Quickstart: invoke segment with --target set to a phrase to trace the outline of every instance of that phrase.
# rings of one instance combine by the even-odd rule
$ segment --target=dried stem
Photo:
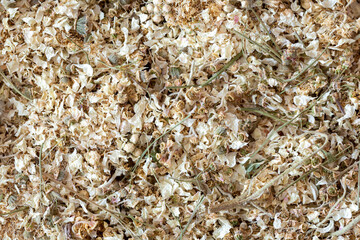
[[[280,195],[289,188],[294,185],[299,181],[303,179],[309,175],[313,172],[320,167],[322,167],[326,165],[336,161],[341,154],[346,151],[346,150],[351,147],[347,147],[335,156],[335,157],[330,154],[328,156],[328,160],[320,165],[314,168],[313,168],[307,172],[291,183],[289,184],[284,188],[277,194],[277,198]]]
[[[182,240],[183,236],[190,224],[195,215],[203,201],[204,201],[205,195],[203,195],[200,200],[198,204],[196,206],[188,222],[184,228],[181,232],[180,236],[179,236],[178,240]]]
[[[14,91],[26,99],[30,101],[32,100],[32,99],[28,97],[24,94],[17,88],[16,87],[6,76],[2,70],[0,68],[0,74],[4,83]]]
[[[251,8],[252,11],[262,26],[266,31],[274,45],[277,51],[273,50],[275,49],[270,48],[270,49],[277,57],[281,58],[281,50],[279,46],[277,44],[275,39],[272,35],[271,33],[267,28],[264,23],[260,18],[253,8]]]
[[[169,210],[173,216],[178,222],[180,229],[181,230],[182,230],[182,226],[180,221],[178,217],[176,217],[176,216],[169,206],[168,205],[164,199],[164,202],[166,206]],[[151,169],[157,183],[158,183],[158,184],[160,188],[160,183],[155,172],[154,173],[153,169]]]
[[[306,78],[300,82],[293,86],[296,87],[297,87],[303,83],[314,77],[320,76],[321,75],[325,75],[322,73],[319,73],[312,75]],[[282,94],[287,90],[283,90],[283,91],[279,93],[281,95]]]
[[[331,43],[329,43],[317,58],[310,64],[301,70],[298,74],[291,78],[286,80],[275,78],[279,81],[284,83],[289,82],[290,82],[297,79],[299,77],[309,69],[316,63],[317,63],[320,58],[325,52],[328,48],[330,44]]]
[[[296,162],[292,166],[276,177],[271,180],[260,189],[258,190],[254,193],[247,197],[239,199],[238,198],[218,205],[211,208],[210,211],[215,212],[232,209],[237,207],[242,204],[254,199],[258,198],[265,190],[272,186],[279,180],[284,176],[288,174],[295,169],[301,165],[313,156],[323,149],[328,142],[328,136],[325,134],[321,133],[317,133],[315,134],[322,135],[325,139],[325,140],[322,146],[312,153],[305,158]],[[310,131],[307,133],[312,133],[314,134],[315,132]]]
[[[199,85],[194,85],[176,86],[170,86],[166,88],[168,89],[176,89],[181,88],[198,87],[203,87],[210,84],[211,82],[217,78],[225,71],[237,61],[243,54],[242,52],[241,52],[236,55],[227,63],[218,71],[204,83],[203,83]]]
[[[266,48],[260,44],[255,41],[254,41],[247,36],[235,30],[232,30],[232,32],[237,34],[249,41],[251,43],[257,46],[261,49],[266,52],[272,57],[279,63],[282,64],[282,62],[280,58],[274,54],[271,50]]]
[[[43,147],[45,142],[43,142],[40,149],[39,158],[39,169],[40,181],[40,185],[41,193],[44,193],[44,186],[43,182],[42,169],[42,157]]]
[[[162,135],[157,138],[145,149],[141,155],[137,160],[132,170],[133,174],[135,172],[137,168],[140,163],[140,162],[150,149],[157,141],[170,132],[174,129],[181,124],[191,116],[192,115],[189,115],[182,120],[166,131]]]
[[[72,189],[65,185],[61,182],[53,178],[50,174],[44,173],[43,175],[50,180],[55,183],[58,184],[72,193],[77,197],[82,200],[89,203],[94,205],[100,209],[107,212],[111,215],[116,219],[117,219],[121,226],[127,231],[136,239],[138,239],[135,235],[133,231],[127,227],[126,226],[122,219],[119,218],[119,215],[123,217],[128,217],[132,219],[134,218],[125,215],[121,213],[110,210],[94,202],[86,197],[81,195]]]
[[[360,222],[360,215],[358,216],[354,219],[347,225],[341,229],[337,231],[332,233],[331,236],[340,236],[344,234],[351,229]]]
[[[78,51],[81,51],[85,53],[88,64],[91,65],[90,62],[88,54],[85,50],[70,38],[68,36],[64,36],[79,48],[81,49]]]
[[[359,203],[360,199],[360,162],[359,160],[358,167],[358,182],[357,197],[357,202],[359,208],[360,205],[360,201]]]
[[[279,118],[267,112],[262,110],[259,108],[239,108],[239,110],[244,111],[252,112],[257,113],[270,118],[283,123],[285,123],[288,121]],[[296,124],[292,123],[290,124],[296,126],[297,126]]]
[[[344,190],[343,194],[337,201],[329,211],[325,218],[315,226],[319,227],[329,219],[332,215],[332,213],[334,210],[340,203],[344,198],[346,194],[346,187],[344,183],[342,182],[341,181],[342,188],[343,186],[343,192]]]
[[[6,213],[1,213],[0,216],[5,216],[13,214],[19,212],[23,211],[29,208],[29,206],[24,206],[19,208]]]

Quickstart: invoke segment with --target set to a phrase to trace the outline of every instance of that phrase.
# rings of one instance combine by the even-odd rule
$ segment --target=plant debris
[[[153,0],[138,1],[128,0],[94,1],[90,0],[44,1],[4,1],[0,2],[0,92],[0,236],[4,239],[293,239],[358,239],[360,235],[359,191],[360,117],[359,1],[325,0],[284,1],[272,0],[261,1]]]

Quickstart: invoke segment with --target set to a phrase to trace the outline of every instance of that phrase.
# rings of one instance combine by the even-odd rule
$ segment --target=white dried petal
[[[325,8],[329,8],[333,9],[336,4],[338,1],[339,0],[325,0],[321,2],[320,1],[320,5]]]
[[[347,208],[343,209],[339,209],[341,210],[335,212],[332,217],[334,221],[338,221],[343,218],[346,219],[351,219],[352,217],[352,213],[350,209],[351,208]]]
[[[281,223],[282,223],[280,218],[277,217],[281,214],[279,213],[278,212],[275,216],[273,225],[275,229],[281,229],[282,225],[281,227]]]
[[[83,163],[83,159],[82,155],[78,154],[76,150],[71,154],[69,154],[67,158],[69,166],[70,173],[73,175],[75,175],[77,171],[81,171],[82,169]]]
[[[75,67],[76,65],[76,67],[81,69],[82,71],[80,73],[84,74],[90,77],[93,76],[93,72],[94,72],[92,67],[90,66],[92,65],[86,64],[74,64]]]
[[[133,143],[129,142],[125,144],[123,148],[124,151],[128,153],[132,153],[135,149],[135,145]]]
[[[95,165],[100,161],[100,155],[95,151],[89,151],[91,152],[87,152],[84,157],[85,157],[85,160],[90,164],[94,166]]]
[[[29,113],[27,109],[26,108],[25,104],[21,103],[23,102],[17,101],[14,97],[10,99],[9,98],[9,102],[15,106],[16,108],[16,110],[19,116],[25,116],[29,115]]]
[[[153,4],[156,5],[161,5],[162,4],[162,0],[153,0]]]
[[[159,24],[163,19],[164,18],[160,15],[154,15],[152,18],[153,22],[157,24]]]
[[[352,154],[351,157],[353,159],[357,159],[359,155],[360,151],[359,149],[355,149]]]
[[[226,165],[230,167],[234,167],[236,164],[236,157],[237,153],[236,152],[232,152],[227,154],[218,155],[219,160],[221,161],[223,165]]]
[[[161,193],[161,194],[164,200],[165,200],[171,197],[174,193],[175,187],[175,183],[172,183],[165,180],[165,181],[160,182],[159,186],[161,190],[160,189]]]
[[[327,224],[329,225],[323,228],[318,228],[315,230],[321,233],[327,233],[331,231],[332,229],[333,231],[334,225],[334,221],[332,220],[331,219],[329,224]]]
[[[223,9],[226,13],[230,13],[233,12],[234,8],[234,6],[230,4],[225,4],[227,5],[224,5]]]
[[[141,134],[133,134],[130,138],[130,142],[134,144],[136,144],[138,142],[140,135]]]
[[[152,3],[148,3],[146,6],[147,11],[148,13],[152,13],[154,10],[154,5]]]
[[[357,110],[357,106],[355,105],[356,106],[348,104],[347,104],[344,109],[345,113],[345,115],[336,121],[340,122],[346,119],[353,118],[351,117],[355,116],[356,110]]]
[[[260,228],[264,230],[264,229],[268,228],[268,227],[260,216],[259,215],[256,219],[256,223]]]
[[[317,217],[321,214],[317,211],[315,211],[309,214],[307,214],[307,217],[310,222],[317,223],[319,222],[319,218]]]
[[[221,226],[214,231],[213,233],[213,237],[217,239],[223,239],[227,233],[228,234],[230,231],[230,230],[232,227],[231,223],[226,219],[225,218],[221,218],[217,220],[219,221]]]
[[[314,99],[314,97],[311,97],[303,95],[298,95],[294,97],[294,104],[298,106],[307,106],[308,102]]]
[[[164,4],[162,8],[162,11],[165,13],[169,13],[171,11],[171,7],[167,4]]]
[[[47,61],[50,61],[52,57],[56,56],[54,49],[51,47],[46,47],[45,51],[45,55],[47,59]]]

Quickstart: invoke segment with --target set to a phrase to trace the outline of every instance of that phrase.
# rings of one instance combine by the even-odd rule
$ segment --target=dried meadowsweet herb
[[[1,69],[6,74],[4,80],[7,86],[0,87],[0,181],[5,202],[15,192],[32,210],[19,212],[10,222],[18,231],[9,231],[6,214],[15,212],[4,208],[1,212],[7,232],[0,235],[10,239],[24,238],[23,231],[32,232],[31,239],[49,238],[90,239],[102,238],[123,239],[197,239],[205,236],[210,239],[255,238],[261,239],[326,238],[331,234],[356,240],[357,210],[357,159],[359,144],[356,135],[360,122],[357,110],[360,104],[356,91],[359,87],[358,51],[359,23],[356,19],[356,1],[296,1],[286,2],[278,0],[254,1],[235,1],[151,0],[144,4],[140,1],[113,0],[109,1],[47,1],[30,8],[26,1],[1,1],[5,17],[0,25]],[[43,143],[42,171],[44,178],[44,192],[39,193],[38,150]],[[328,153],[336,153],[349,144],[353,150],[344,152],[332,161]],[[330,191],[329,186],[339,187],[338,180],[346,184],[343,190]],[[20,173],[29,177],[25,185],[15,175]],[[27,102],[26,88],[31,89],[33,100]],[[78,44],[79,40],[90,36],[91,42]],[[235,223],[232,208],[238,208]],[[67,138],[58,145],[59,136]]]

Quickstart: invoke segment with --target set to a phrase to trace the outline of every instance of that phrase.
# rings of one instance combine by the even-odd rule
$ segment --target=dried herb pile
[[[323,0],[282,1],[278,0],[251,1],[161,0],[137,1],[133,0],[87,0],[29,1],[1,0],[0,5],[0,188],[0,236],[4,239],[288,239],[356,239],[360,236],[359,194],[359,73],[360,5],[357,1]]]

